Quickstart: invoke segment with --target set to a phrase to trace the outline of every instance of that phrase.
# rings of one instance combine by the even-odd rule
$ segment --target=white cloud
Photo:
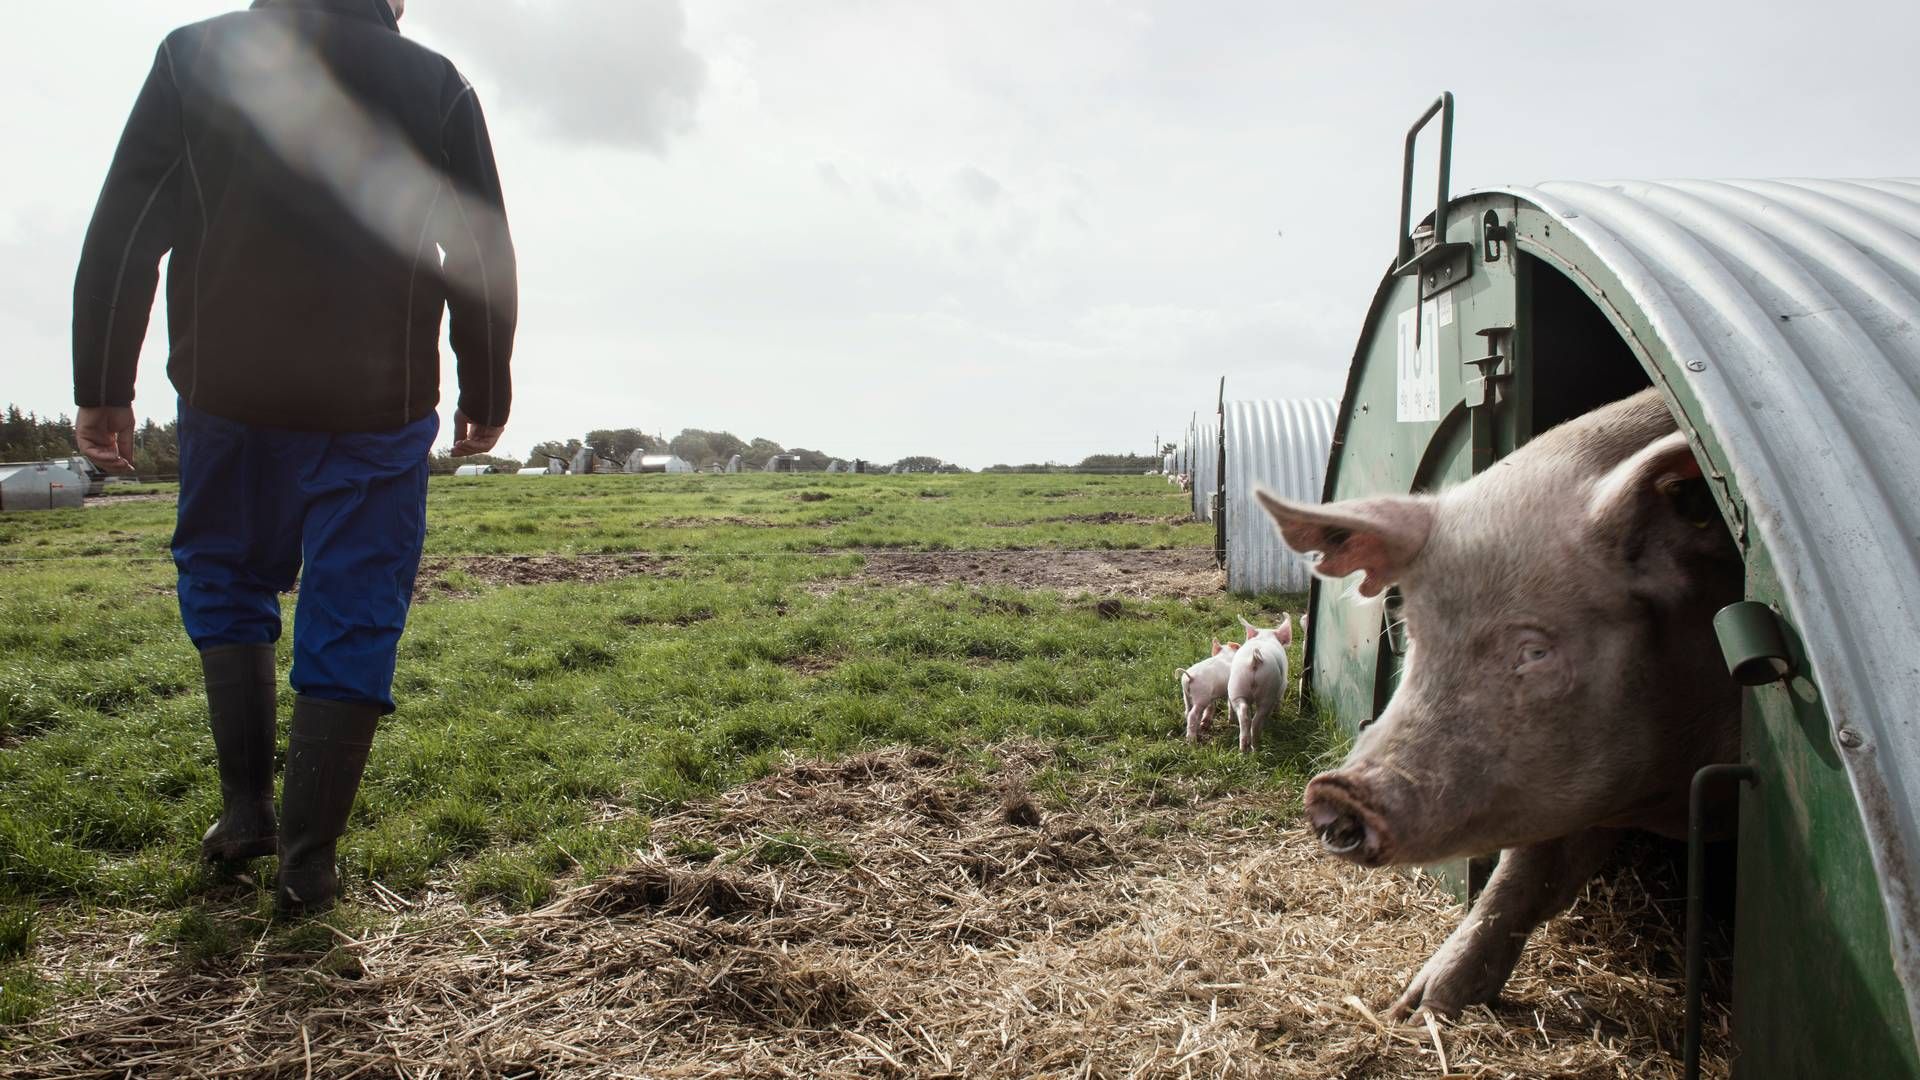
[[[707,62],[686,45],[687,19],[681,0],[462,0],[452,3],[414,5],[406,27],[443,39],[459,65],[484,73],[493,86],[494,105],[537,115],[543,127],[559,137],[664,152],[671,137],[689,132],[708,76]]]

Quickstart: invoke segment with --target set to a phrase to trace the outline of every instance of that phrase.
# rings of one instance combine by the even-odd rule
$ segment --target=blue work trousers
[[[286,431],[256,427],[198,412],[181,403],[179,433],[181,484],[176,531],[172,543],[183,623],[196,648],[278,642],[282,627],[278,594],[299,585],[291,682],[297,693],[326,700],[378,705],[390,713],[398,643],[405,625],[424,541],[429,454],[438,432],[437,414],[386,432],[337,434]]]

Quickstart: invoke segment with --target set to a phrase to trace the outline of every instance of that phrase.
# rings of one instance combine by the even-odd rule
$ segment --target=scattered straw
[[[1631,870],[1598,880],[1575,911],[1537,934],[1499,1006],[1473,1009],[1446,1027],[1389,1024],[1379,1012],[1458,921],[1458,909],[1423,880],[1359,870],[1319,857],[1292,804],[1276,796],[1169,799],[1091,777],[1032,824],[1008,824],[1000,789],[925,751],[889,751],[831,764],[804,763],[654,823],[655,846],[631,864],[528,914],[486,916],[421,898],[325,953],[291,956],[242,952],[213,967],[192,967],[151,937],[153,918],[122,913],[49,934],[38,956],[47,973],[99,991],[67,1000],[37,1025],[13,1032],[0,1071],[6,1077],[210,1076],[359,1077],[1132,1077],[1676,1077],[1682,999],[1677,932]],[[756,859],[766,835],[797,837],[848,859]],[[1726,1011],[1710,1000],[1707,1075],[1726,1076]],[[1005,776],[1029,775],[1051,762],[1046,750],[1018,744],[998,749]],[[670,853],[719,850],[705,864]],[[396,899],[376,888],[360,900]]]

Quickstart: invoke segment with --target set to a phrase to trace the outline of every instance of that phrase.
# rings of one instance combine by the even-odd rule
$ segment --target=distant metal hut
[[[488,464],[473,464],[457,467],[454,475],[461,477],[492,475],[498,474],[500,471],[496,466]]]
[[[1219,438],[1217,421],[1213,419],[1195,419],[1189,441],[1189,455],[1192,484],[1190,493],[1192,517],[1197,522],[1210,521],[1213,516],[1214,497],[1219,488]]]
[[[1216,552],[1223,548],[1230,592],[1305,592],[1311,581],[1310,565],[1287,548],[1267,516],[1253,500],[1254,486],[1263,486],[1288,499],[1311,503],[1319,502],[1324,488],[1338,408],[1336,399],[1268,401],[1228,401],[1223,404],[1225,480],[1216,520]]]
[[[32,464],[0,465],[0,512],[78,508],[83,505],[88,486],[87,479],[61,464],[41,462]]]
[[[728,461],[725,468],[726,474],[736,474],[742,471],[742,454],[734,454]]]
[[[763,470],[770,473],[789,473],[799,471],[799,456],[791,454],[780,454],[770,457]]]
[[[846,471],[845,463],[837,459],[830,462],[826,471],[832,474],[838,474]]]
[[[696,471],[692,465],[678,456],[669,454],[637,454],[628,460],[626,469],[628,473],[651,474],[681,474],[692,473]]]
[[[1169,453],[1163,456],[1162,474],[1170,475],[1175,474],[1178,470],[1178,453]]]
[[[89,497],[97,496],[102,493],[109,478],[92,460],[83,455],[76,454],[68,457],[56,458],[46,463],[50,465],[65,468],[86,482],[85,495]],[[129,482],[136,481],[135,477],[128,476],[120,478]]]

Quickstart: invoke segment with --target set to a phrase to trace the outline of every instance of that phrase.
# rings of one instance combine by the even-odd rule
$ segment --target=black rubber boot
[[[344,832],[382,710],[378,705],[336,702],[302,696],[296,699],[285,771],[279,848],[280,862],[276,900],[279,912],[286,916],[313,915],[333,907],[339,887],[335,845]]]
[[[233,863],[276,853],[276,830],[273,803],[273,780],[276,743],[276,675],[273,645],[214,646],[201,652],[211,729],[216,749],[223,804],[222,814],[202,838],[202,855],[212,863]]]

